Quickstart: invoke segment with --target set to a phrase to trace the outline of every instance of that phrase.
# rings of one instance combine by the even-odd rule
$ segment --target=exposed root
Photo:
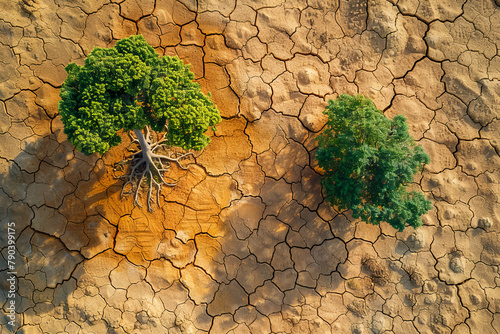
[[[148,190],[147,201],[149,212],[153,211],[152,207],[153,201],[153,188],[156,193],[156,202],[159,206],[160,193],[163,185],[172,187],[177,184],[168,182],[163,178],[163,173],[168,172],[173,162],[181,169],[185,170],[188,169],[179,162],[194,153],[189,152],[178,157],[172,157],[165,155],[153,153],[166,141],[166,133],[161,139],[154,143],[151,143],[150,136],[150,130],[147,128],[145,137],[140,130],[135,130],[137,137],[135,139],[131,136],[132,141],[131,145],[136,142],[140,144],[141,150],[135,153],[127,160],[131,162],[130,173],[118,177],[125,180],[120,196],[123,196],[128,193],[134,193],[134,205],[142,207],[139,201],[139,192],[145,182]]]

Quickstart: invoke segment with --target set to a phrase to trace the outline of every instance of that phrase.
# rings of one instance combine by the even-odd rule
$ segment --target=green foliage
[[[95,48],[85,60],[84,67],[73,63],[67,66],[68,77],[63,84],[60,95],[59,109],[69,141],[80,151],[88,155],[95,152],[104,153],[111,147],[120,143],[121,139],[117,133],[120,129],[128,130],[141,129],[149,125],[156,131],[162,131],[168,125],[167,144],[188,149],[200,150],[209,144],[209,138],[203,134],[209,128],[220,122],[221,118],[217,109],[206,95],[202,94],[200,84],[193,82],[194,76],[187,66],[177,57],[164,56],[160,57],[140,34],[118,41],[113,48]]]
[[[371,100],[362,96],[341,95],[336,101],[330,100],[324,113],[328,116],[327,126],[319,138],[319,147],[317,153],[318,164],[325,172],[322,181],[328,201],[342,210],[352,209],[354,218],[359,218],[367,223],[378,224],[384,220],[397,229],[402,230],[408,225],[415,227],[422,225],[421,216],[431,209],[431,203],[419,192],[406,192],[406,185],[412,181],[415,173],[423,168],[423,164],[429,163],[430,159],[421,146],[416,146],[414,139],[409,135],[405,117],[399,114],[392,120],[385,117],[381,111],[377,109]]]

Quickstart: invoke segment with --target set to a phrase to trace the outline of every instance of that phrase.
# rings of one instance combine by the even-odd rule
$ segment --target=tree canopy
[[[414,174],[422,170],[424,164],[429,163],[430,159],[421,146],[417,146],[413,138],[409,135],[405,117],[401,115],[396,116],[391,120],[378,110],[370,99],[360,96],[341,95],[337,100],[330,100],[324,113],[329,117],[325,128],[318,138],[319,144],[317,159],[319,165],[325,172],[322,179],[322,184],[326,193],[326,199],[341,210],[352,209],[354,218],[359,218],[367,223],[376,224],[385,221],[401,231],[408,225],[415,227],[422,225],[421,216],[431,209],[431,203],[419,192],[407,192],[406,187],[413,179]]]
[[[59,109],[69,141],[80,151],[87,155],[97,152],[102,154],[122,141],[118,133],[121,129],[128,130],[141,129],[148,125],[155,131],[162,131],[168,125],[167,145],[197,150],[204,148],[209,142],[209,138],[204,134],[208,128],[218,123],[221,119],[218,111],[209,98],[202,92],[199,84],[193,81],[194,75],[187,66],[177,57],[159,56],[140,34],[119,40],[113,48],[95,48],[86,59],[83,66],[72,63],[65,68],[69,75],[61,87]]]

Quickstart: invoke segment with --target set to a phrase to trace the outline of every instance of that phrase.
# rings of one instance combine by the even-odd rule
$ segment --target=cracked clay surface
[[[17,268],[17,327],[24,333],[452,333],[500,333],[500,2],[496,0],[223,0],[0,0],[0,217],[3,228],[10,221],[16,222]],[[67,141],[57,109],[59,89],[66,76],[64,67],[71,62],[81,63],[94,46],[109,47],[117,40],[139,32],[160,54],[177,55],[190,66],[205,92],[210,91],[223,117],[206,149],[192,157],[187,171],[173,169],[168,176],[179,181],[175,188],[164,189],[154,213],[133,206],[131,197],[120,200],[121,185],[113,166],[127,156],[128,135],[123,134],[124,143],[101,156],[84,157]],[[314,157],[317,135],[325,125],[324,102],[343,93],[368,95],[389,118],[402,113],[408,120],[411,135],[427,150],[432,161],[412,184],[432,200],[434,209],[423,217],[424,227],[397,232],[387,224],[372,226],[356,221],[346,212],[336,212],[324,200]],[[0,304],[6,307],[7,267],[6,233],[1,233]],[[0,333],[7,333],[7,318],[2,315]]]

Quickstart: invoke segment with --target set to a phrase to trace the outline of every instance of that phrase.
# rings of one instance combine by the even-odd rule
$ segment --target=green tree
[[[378,110],[370,99],[360,96],[341,95],[336,101],[330,100],[324,112],[328,117],[326,127],[319,137],[319,146],[316,157],[320,167],[325,171],[322,181],[327,201],[343,210],[352,209],[354,218],[359,218],[367,223],[376,224],[385,221],[401,231],[408,225],[415,227],[422,226],[421,215],[431,209],[431,203],[425,199],[422,193],[406,191],[406,186],[413,181],[414,174],[422,170],[424,164],[429,163],[430,159],[421,146],[416,146],[414,139],[409,135],[405,117],[399,114],[391,120]]]
[[[102,154],[121,142],[119,130],[134,131],[141,149],[132,158],[131,171],[124,186],[131,184],[135,191],[134,204],[140,205],[138,201],[138,193],[142,179],[149,180],[148,206],[151,211],[151,188],[156,185],[158,196],[162,185],[175,185],[165,181],[162,175],[168,168],[170,163],[175,163],[181,167],[179,160],[192,153],[177,157],[171,157],[154,153],[161,145],[176,146],[186,149],[201,150],[211,141],[204,133],[221,120],[218,110],[207,96],[202,93],[200,85],[193,81],[194,75],[178,57],[159,56],[140,34],[119,40],[113,48],[95,48],[85,60],[83,67],[73,63],[66,67],[68,76],[61,88],[59,109],[69,141],[80,151],[87,155],[98,153]],[[162,141],[152,144],[148,126],[158,132],[166,131]]]

